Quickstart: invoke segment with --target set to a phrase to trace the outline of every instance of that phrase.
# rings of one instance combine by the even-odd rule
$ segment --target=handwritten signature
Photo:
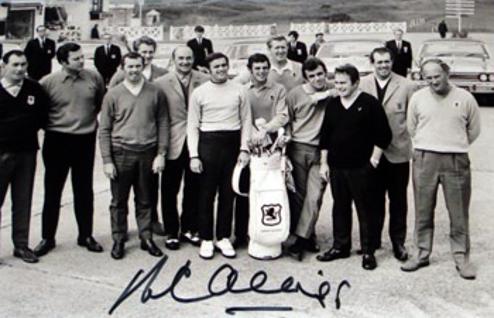
[[[268,288],[264,286],[268,282],[269,276],[265,271],[259,270],[253,274],[247,286],[242,287],[238,287],[237,281],[239,276],[239,271],[234,267],[227,263],[218,267],[211,276],[207,285],[207,293],[203,295],[192,297],[184,297],[177,295],[176,289],[183,280],[190,278],[192,273],[191,266],[191,261],[187,260],[177,271],[171,283],[161,291],[156,291],[153,284],[166,264],[169,257],[165,255],[146,273],[143,269],[138,270],[134,276],[109,310],[108,314],[111,315],[118,307],[143,286],[140,298],[141,303],[144,304],[150,300],[157,300],[168,295],[177,302],[182,303],[192,303],[204,301],[215,297],[219,297],[229,294],[241,294],[252,293],[272,295],[277,294],[289,294],[296,293],[317,301],[322,308],[326,308],[326,298],[330,295],[331,289],[331,285],[329,281],[325,280],[320,283],[316,291],[311,292],[304,288],[301,282],[296,280],[292,275],[285,278],[278,288]],[[227,314],[233,314],[237,311],[289,311],[294,308],[287,306],[266,306],[244,307],[235,306],[224,309]],[[334,301],[336,310],[341,307],[341,303],[340,294],[343,287],[351,288],[351,284],[347,280],[343,280],[338,284]],[[321,269],[317,275],[323,276]]]

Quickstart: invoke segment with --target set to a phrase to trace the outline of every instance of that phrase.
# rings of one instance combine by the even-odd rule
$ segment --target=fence
[[[296,30],[299,34],[306,35],[313,35],[319,32],[334,34],[353,33],[391,33],[395,28],[399,28],[406,32],[407,26],[407,22],[381,22],[359,23],[328,23],[324,22],[314,23],[306,22],[308,23],[290,23],[290,30]]]
[[[164,34],[162,26],[152,27],[138,27],[132,26],[134,27],[116,26],[108,26],[103,28],[103,33],[107,32],[111,34],[125,35],[128,40],[131,41],[145,35],[150,37],[157,41],[163,41]]]
[[[265,25],[228,25],[224,26],[214,25],[203,25],[207,37],[212,39],[219,38],[236,38],[249,37],[268,36],[271,34],[276,34],[276,24],[269,24]],[[170,26],[170,40],[186,40],[195,37],[194,26],[185,26]]]

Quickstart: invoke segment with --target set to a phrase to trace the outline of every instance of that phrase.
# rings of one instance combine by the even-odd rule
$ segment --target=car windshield
[[[251,44],[241,44],[233,45],[227,48],[226,53],[227,56],[232,60],[244,59],[248,59],[249,56],[255,53],[266,53],[266,44],[264,43],[255,43]]]
[[[446,42],[442,43],[425,43],[421,52],[421,57],[447,57],[452,56],[459,57],[477,57],[481,58],[488,57],[488,54],[483,44],[477,43],[473,43],[451,42]]]
[[[336,42],[323,45],[317,53],[317,57],[322,58],[336,58],[359,57],[369,57],[370,53],[374,48],[383,46],[383,43],[379,41],[352,41],[347,42]]]

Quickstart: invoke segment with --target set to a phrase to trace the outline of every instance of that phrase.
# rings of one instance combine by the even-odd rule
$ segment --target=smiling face
[[[141,80],[143,67],[143,63],[141,58],[126,58],[125,61],[123,68],[125,76],[125,79],[131,83],[137,83]]]
[[[228,77],[228,72],[229,66],[227,60],[222,57],[211,61],[209,65],[211,80],[216,83],[222,83],[227,81]]]
[[[177,72],[178,72],[185,75],[185,74],[189,74],[192,70],[193,62],[193,54],[192,50],[188,47],[180,47],[175,50],[174,55],[174,64]]]
[[[448,74],[439,64],[432,62],[423,65],[422,75],[432,91],[439,95],[446,95],[449,91],[450,86],[448,79]]]
[[[18,55],[12,54],[9,58],[8,63],[4,65],[4,75],[5,79],[12,83],[17,83],[24,79],[27,69],[27,58],[23,55]]]
[[[252,65],[251,69],[252,79],[256,82],[261,83],[265,83],[267,80],[269,74],[270,68],[268,62],[254,62]]]
[[[271,46],[269,49],[271,57],[271,60],[274,62],[281,63],[285,63],[287,60],[288,45],[286,41],[282,40],[280,41],[272,41]]]
[[[373,56],[374,61],[372,64],[374,68],[374,73],[376,77],[382,80],[384,80],[388,78],[391,74],[392,70],[392,61],[390,53],[383,53],[375,52]]]
[[[316,69],[310,71],[306,69],[305,73],[307,80],[312,87],[317,91],[318,91],[322,90],[326,88],[326,73],[323,68],[323,67],[319,65]]]
[[[144,65],[146,66],[152,63],[153,57],[154,59],[155,50],[154,46],[145,43],[141,43],[138,48],[137,50],[137,54],[138,53],[144,57]]]
[[[345,73],[335,73],[335,77],[334,84],[339,96],[344,98],[349,97],[357,90],[359,85],[359,80],[352,84],[351,80],[350,75],[349,75]]]

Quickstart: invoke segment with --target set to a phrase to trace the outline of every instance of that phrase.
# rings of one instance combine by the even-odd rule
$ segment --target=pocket
[[[463,153],[465,154],[457,154],[455,155],[457,167],[463,169],[469,169],[470,165],[470,161],[469,157],[467,153]]]

